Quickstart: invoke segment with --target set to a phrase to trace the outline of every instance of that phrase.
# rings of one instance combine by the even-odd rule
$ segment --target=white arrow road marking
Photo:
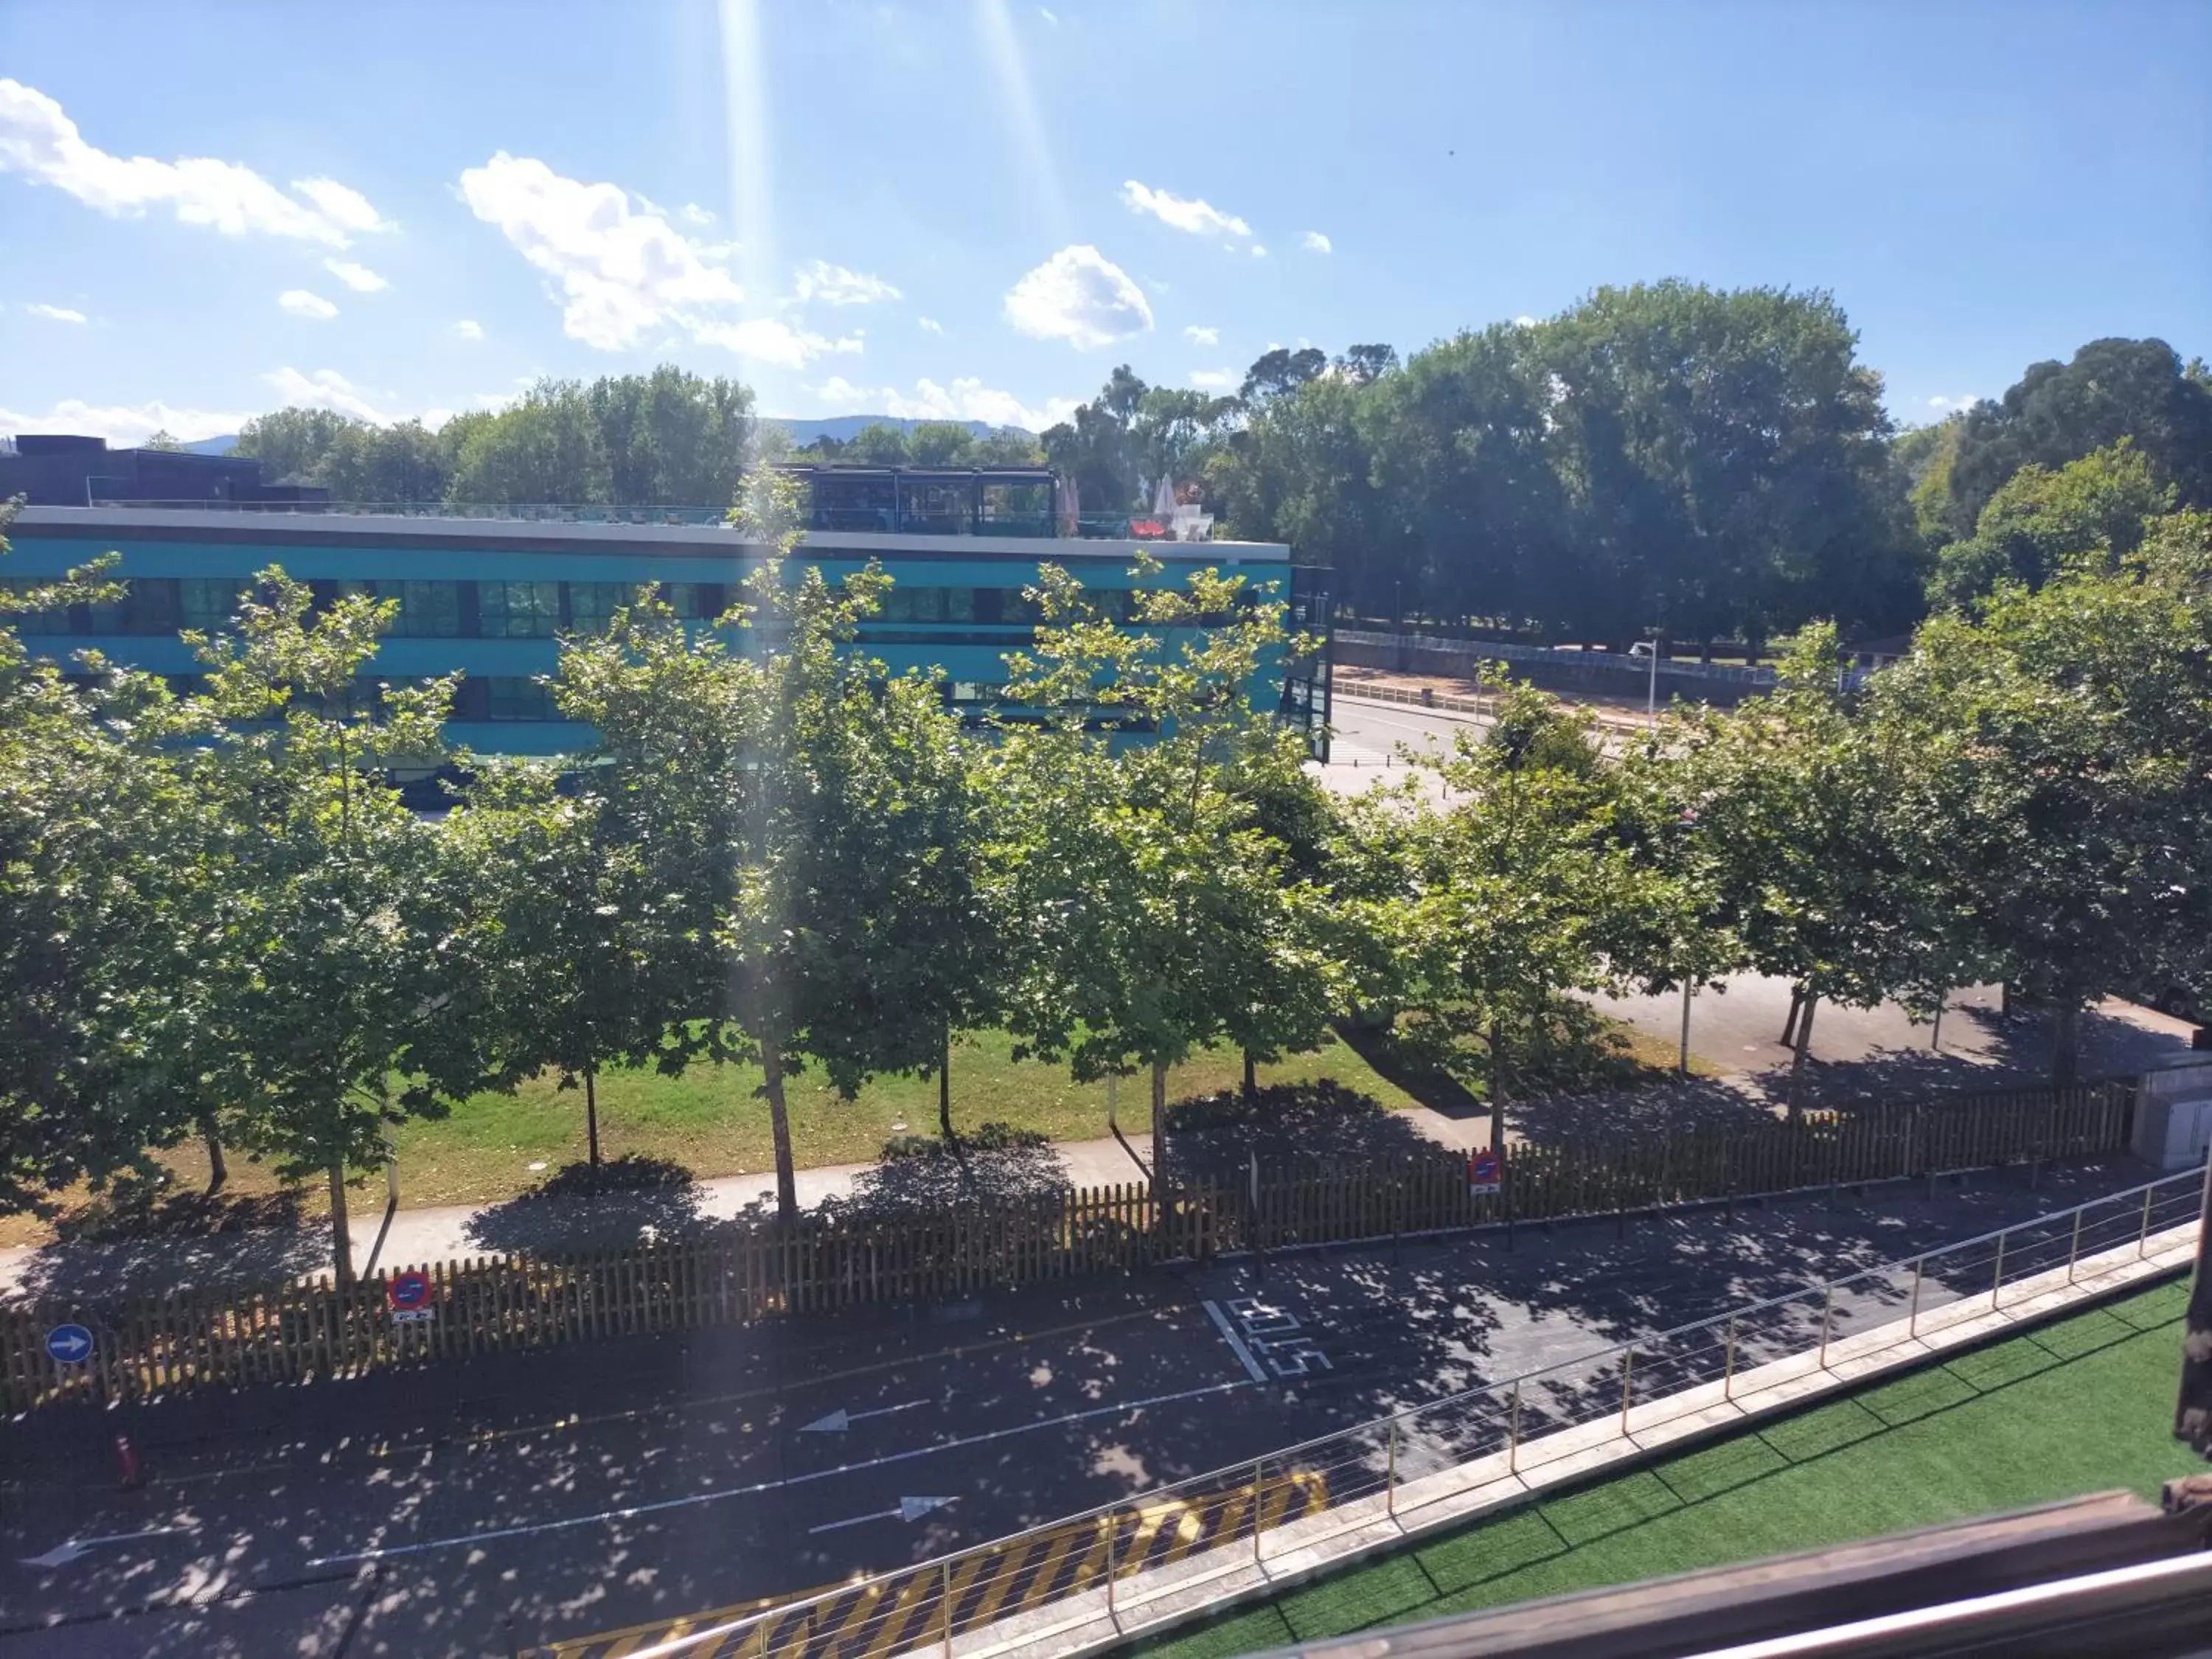
[[[903,1496],[896,1507],[812,1527],[808,1529],[811,1535],[851,1527],[881,1519],[897,1518],[909,1523],[936,1510],[951,1504],[957,1498],[949,1496],[932,1497]]]
[[[927,1405],[927,1401],[915,1401],[897,1405],[855,1412],[848,1412],[842,1408],[801,1426],[799,1432],[836,1433],[845,1431],[853,1422],[916,1408]]]
[[[70,1564],[88,1553],[95,1547],[198,1531],[196,1523],[155,1528],[125,1534],[68,1540],[40,1556],[20,1559],[22,1565],[42,1568],[53,1568]]]
[[[787,1488],[1066,1425],[1254,1387],[1252,1380],[1240,1378],[1178,1392],[1097,1407],[1047,1419],[940,1441],[928,1445],[770,1480],[524,1525],[489,1529],[316,1559],[306,1564],[310,1569],[398,1559],[448,1548],[466,1547],[636,1517]]]

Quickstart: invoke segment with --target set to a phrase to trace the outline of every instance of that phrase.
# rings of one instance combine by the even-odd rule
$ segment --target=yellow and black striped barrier
[[[735,1605],[671,1620],[666,1619],[536,1649],[532,1659],[623,1659],[690,1634],[737,1626],[685,1650],[685,1659],[881,1659],[945,1638],[948,1595],[955,1635],[1104,1583],[1109,1561],[1116,1581],[1320,1511],[1327,1508],[1327,1480],[1318,1473],[1296,1472],[1191,1498],[1164,1499],[1024,1534],[956,1557],[849,1585]]]

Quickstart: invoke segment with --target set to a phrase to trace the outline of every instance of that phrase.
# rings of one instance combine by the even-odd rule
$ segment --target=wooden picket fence
[[[1248,1170],[1245,1178],[1183,1183],[1160,1199],[1140,1183],[1097,1188],[872,1226],[807,1221],[797,1228],[722,1229],[696,1238],[558,1259],[507,1256],[431,1264],[427,1320],[396,1320],[386,1293],[397,1270],[341,1287],[326,1277],[251,1291],[180,1290],[104,1307],[55,1303],[0,1307],[0,1410],[143,1399],[204,1386],[295,1382],[390,1367],[884,1302],[932,1299],[1248,1250],[1360,1241],[1512,1221],[1540,1221],[2114,1151],[2129,1140],[2134,1087],[2110,1084],[2066,1091],[2028,1090],[1948,1101],[1686,1130],[1659,1137],[1513,1148],[1498,1194],[1471,1193],[1466,1161],[1443,1151],[1390,1164]],[[46,1353],[46,1334],[65,1320],[86,1326],[95,1348],[83,1363],[59,1364]]]

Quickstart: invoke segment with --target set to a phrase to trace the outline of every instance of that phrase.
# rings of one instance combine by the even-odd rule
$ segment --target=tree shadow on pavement
[[[1514,1138],[1537,1144],[1600,1141],[1663,1134],[1668,1132],[1771,1121],[1773,1108],[1753,1093],[1729,1081],[1693,1077],[1656,1083],[1616,1093],[1577,1093],[1507,1101],[1502,1114]]]
[[[1042,1202],[1057,1203],[1069,1185],[1066,1165],[1044,1134],[988,1122],[967,1134],[949,1140],[927,1136],[903,1136],[884,1144],[879,1163],[855,1176],[850,1193],[823,1200],[815,1212],[828,1220],[866,1224],[981,1209],[1019,1207]],[[750,1207],[744,1219],[763,1206]]]
[[[1410,1157],[1434,1155],[1437,1146],[1399,1114],[1389,1111],[1371,1097],[1328,1079],[1306,1083],[1273,1085],[1258,1089],[1249,1101],[1237,1090],[1189,1097],[1169,1104],[1168,1119],[1170,1165],[1179,1180],[1240,1181],[1255,1154],[1264,1170],[1282,1170],[1310,1159],[1344,1165],[1403,1162]]]
[[[593,1166],[581,1163],[568,1164],[527,1193],[477,1212],[466,1224],[467,1237],[479,1249],[499,1254],[555,1255],[682,1238],[702,1233],[712,1224],[701,1208],[702,1194],[689,1169],[669,1160],[631,1153]]]
[[[1806,1069],[1802,1097],[1807,1104],[1837,1108],[2046,1085],[2050,1079],[2052,1053],[2051,1019],[2038,1010],[2002,1013],[1994,1008],[1969,1006],[1947,1011],[1943,1030],[1961,1047],[1883,1048],[1851,1062],[1811,1060]],[[2092,1008],[2080,1016],[2078,1036],[2079,1077],[2085,1082],[2130,1076],[2189,1049],[2188,1038]],[[1787,1099],[1790,1068],[1776,1066],[1747,1077],[1747,1087],[1777,1104]]]
[[[126,1177],[88,1205],[56,1221],[57,1242],[33,1254],[18,1274],[11,1299],[97,1307],[177,1288],[258,1287],[331,1267],[328,1225],[302,1221],[299,1193],[288,1189],[270,1194],[215,1195]]]

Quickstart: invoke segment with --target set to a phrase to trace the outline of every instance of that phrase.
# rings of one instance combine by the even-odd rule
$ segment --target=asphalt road
[[[477,1655],[828,1583],[991,1539],[1468,1388],[1562,1362],[1799,1285],[1984,1232],[2144,1178],[2135,1164],[2046,1170],[2037,1191],[2015,1172],[1929,1195],[1917,1184],[1761,1209],[1678,1216],[1228,1263],[1098,1285],[570,1347],[419,1372],[0,1425],[0,1659],[119,1654]],[[1436,1412],[1407,1467],[1478,1450],[1496,1431],[1495,1413]],[[143,1492],[114,1491],[108,1436],[133,1434],[153,1479]],[[1834,1329],[1898,1306],[1894,1279],[1840,1297]],[[1745,1336],[1779,1349],[1802,1341],[1819,1304],[1807,1301]],[[1983,1285],[1987,1261],[1929,1275],[1925,1306]],[[114,1539],[51,1567],[24,1565],[71,1540]],[[1562,1382],[1557,1398],[1607,1382],[1595,1373]]]

